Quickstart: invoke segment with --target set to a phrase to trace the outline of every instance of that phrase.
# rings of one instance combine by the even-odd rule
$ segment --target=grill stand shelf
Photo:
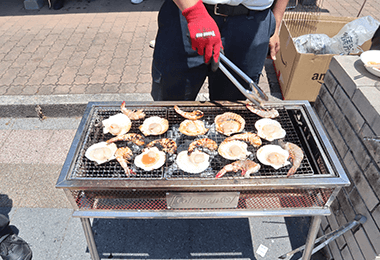
[[[100,259],[97,250],[90,222],[91,218],[169,219],[224,218],[243,218],[268,216],[289,217],[311,216],[312,220],[305,246],[302,259],[307,260],[311,258],[312,251],[322,216],[331,215],[330,206],[342,187],[350,185],[350,183],[318,119],[307,101],[268,102],[267,106],[277,108],[280,113],[279,121],[287,133],[285,140],[298,144],[304,151],[305,157],[294,177],[286,178],[287,168],[281,172],[262,167],[257,175],[247,178],[236,176],[225,176],[216,180],[209,176],[192,176],[188,178],[176,172],[169,176],[165,175],[166,168],[149,176],[142,173],[130,177],[122,176],[122,170],[117,162],[95,167],[83,155],[88,146],[94,143],[110,139],[102,134],[101,120],[119,112],[121,102],[105,102],[89,103],[77,131],[55,187],[63,189],[74,210],[73,217],[80,217],[92,260]],[[214,103],[186,102],[128,102],[127,109],[144,109],[148,117],[155,115],[168,118],[170,125],[178,124],[185,119],[173,112],[173,106],[188,107],[186,111],[197,109],[205,111],[205,121],[213,122],[215,115],[228,111],[239,113],[246,121],[246,131],[256,132],[252,124],[260,118],[248,111],[244,104],[227,102]],[[186,208],[171,208],[167,198],[169,194],[180,194],[214,194],[235,193],[237,197],[235,206],[214,208],[210,209],[203,206]],[[219,143],[221,137],[213,135],[213,139]],[[215,163],[213,168],[221,168],[221,164]],[[133,126],[130,132],[140,133]],[[178,146],[182,139],[180,138],[176,141]],[[164,135],[159,138],[173,136]]]

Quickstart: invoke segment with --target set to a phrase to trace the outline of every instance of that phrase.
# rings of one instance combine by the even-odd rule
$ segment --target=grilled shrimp
[[[289,152],[290,163],[291,162],[292,163],[292,167],[289,170],[287,174],[287,177],[294,175],[297,170],[301,164],[302,161],[304,157],[304,154],[301,148],[298,146],[292,143],[288,142],[285,143],[281,141],[280,144],[283,148]]]
[[[261,139],[257,134],[249,132],[246,133],[236,134],[232,136],[226,138],[223,142],[226,142],[234,140],[238,140],[248,142],[255,147],[259,147],[262,143]]]
[[[128,134],[119,135],[110,139],[106,141],[107,144],[112,143],[119,141],[130,141],[134,143],[139,146],[144,145],[145,141],[144,142],[144,138],[142,135],[134,133],[126,133]]]
[[[131,159],[133,154],[130,148],[126,147],[120,147],[122,148],[118,148],[115,153],[116,160],[120,163],[121,166],[124,170],[127,175],[131,174],[135,174],[128,166],[128,160]]]
[[[173,140],[169,138],[161,138],[163,139],[158,139],[153,141],[146,145],[148,146],[145,147],[153,147],[159,145],[162,147],[162,151],[173,154],[176,152],[177,146],[177,145],[174,140]]]
[[[275,118],[279,116],[279,114],[277,110],[273,108],[269,110],[270,109],[261,110],[263,109],[256,108],[252,105],[250,104],[246,104],[247,109],[251,111],[253,113],[261,117],[266,118]]]
[[[137,120],[145,118],[146,115],[145,114],[143,111],[144,110],[130,110],[126,109],[126,104],[124,100],[121,105],[121,112],[130,118],[130,120]]]
[[[176,105],[175,104],[174,109],[178,114],[179,114],[185,118],[192,120],[196,120],[202,118],[204,114],[203,112],[199,110],[195,110],[192,112],[186,112],[182,110]]]
[[[207,138],[204,138],[193,141],[191,144],[190,143],[188,150],[188,154],[191,154],[197,146],[200,146],[208,148],[210,150],[216,150],[218,146],[216,142],[214,140]]]
[[[234,172],[241,170],[241,175],[245,177],[250,177],[248,176],[252,173],[258,172],[261,167],[260,164],[254,162],[248,159],[244,159],[246,160],[240,160],[224,166],[216,175],[215,178],[219,178],[223,176],[225,173],[233,171]]]

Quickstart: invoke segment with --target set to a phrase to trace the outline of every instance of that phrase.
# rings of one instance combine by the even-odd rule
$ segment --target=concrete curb
[[[88,102],[103,101],[154,101],[149,93],[133,93],[121,94],[113,93],[111,94],[76,94],[54,95],[15,96],[0,96],[0,117],[10,117],[15,118],[24,117],[38,117],[35,106],[40,105],[42,114],[48,117],[71,117],[82,116],[86,107]]]

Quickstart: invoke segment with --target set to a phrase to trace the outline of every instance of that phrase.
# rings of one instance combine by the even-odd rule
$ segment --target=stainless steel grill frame
[[[329,207],[342,187],[350,184],[346,175],[323,128],[308,101],[283,101],[265,103],[269,107],[274,107],[280,110],[279,120],[288,133],[285,140],[293,142],[302,147],[305,152],[305,157],[298,172],[294,177],[286,178],[287,169],[276,171],[264,166],[259,173],[251,178],[245,178],[234,175],[219,179],[197,176],[191,176],[182,173],[165,175],[167,165],[161,169],[148,174],[144,173],[129,177],[125,176],[117,162],[101,166],[100,174],[85,162],[84,153],[88,146],[102,139],[101,120],[120,111],[120,102],[89,102],[77,131],[57,182],[56,187],[64,190],[74,209],[73,216],[81,218],[93,260],[98,258],[88,218],[229,218],[263,216],[315,216],[309,236],[312,240],[307,242],[307,248],[312,246],[321,217],[330,214]],[[251,126],[259,117],[246,110],[244,102],[127,102],[127,109],[144,109],[148,116],[158,115],[169,119],[170,125],[178,124],[185,119],[176,114],[172,107],[176,104],[189,110],[198,109],[206,111],[204,119],[211,123],[216,115],[228,111],[244,113],[243,117]],[[237,207],[233,209],[224,208],[212,209],[171,209],[167,207],[165,197],[167,192],[222,192],[233,191],[239,192],[239,202]],[[130,132],[140,133],[136,128],[142,121],[134,123]],[[146,142],[168,136],[167,135],[146,138]],[[256,131],[252,127],[245,131]],[[283,117],[288,117],[285,121],[281,121]],[[216,135],[216,142],[221,143]],[[218,166],[225,162],[219,162]]]

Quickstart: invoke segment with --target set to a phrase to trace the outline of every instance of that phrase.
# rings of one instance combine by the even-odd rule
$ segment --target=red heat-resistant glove
[[[222,47],[222,43],[220,33],[218,27],[215,22],[208,13],[202,1],[200,0],[193,6],[185,9],[182,13],[186,19],[188,23],[188,27],[190,34],[192,49],[198,52],[199,55],[204,55],[206,65],[210,62],[211,57],[213,57],[214,64],[218,64],[220,51]]]

